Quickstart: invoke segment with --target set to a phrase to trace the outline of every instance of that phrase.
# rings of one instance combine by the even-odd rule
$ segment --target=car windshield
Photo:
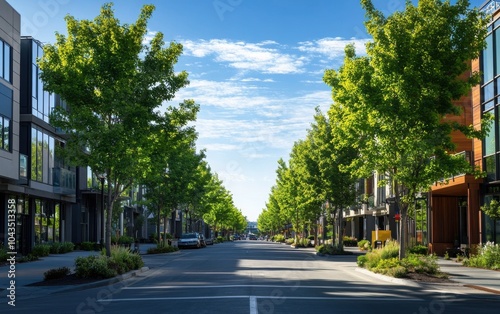
[[[189,234],[184,234],[180,237],[183,239],[197,238],[196,234],[192,233],[187,233]]]

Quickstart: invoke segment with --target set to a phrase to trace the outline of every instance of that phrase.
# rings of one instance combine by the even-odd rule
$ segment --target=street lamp
[[[106,177],[106,174],[104,173],[99,173],[101,174],[97,174],[97,176],[99,179],[101,183],[101,237],[100,242],[101,246],[103,246],[105,237],[104,236],[104,215],[104,181]]]

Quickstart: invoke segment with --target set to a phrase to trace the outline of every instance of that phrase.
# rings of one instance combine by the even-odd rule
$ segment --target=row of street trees
[[[418,193],[427,192],[432,184],[442,178],[448,178],[460,173],[483,174],[462,158],[452,156],[455,146],[451,137],[452,131],[460,132],[471,138],[483,138],[489,129],[491,117],[484,116],[479,129],[451,121],[446,117],[461,115],[461,109],[453,103],[470,92],[472,87],[480,82],[480,73],[471,71],[471,60],[478,58],[485,44],[487,18],[476,9],[470,9],[469,0],[457,0],[453,5],[449,1],[431,0],[419,0],[417,7],[408,1],[404,10],[386,17],[374,7],[371,0],[360,0],[366,14],[366,30],[373,38],[366,46],[366,55],[357,56],[353,44],[346,47],[343,65],[337,70],[326,70],[322,80],[332,88],[333,104],[324,116],[318,111],[306,138],[295,143],[287,166],[283,160],[279,161],[277,183],[273,188],[266,208],[259,218],[259,229],[276,230],[286,222],[292,222],[296,231],[302,230],[305,221],[315,221],[321,212],[321,204],[328,202],[331,213],[341,219],[341,209],[355,203],[353,183],[357,179],[366,177],[375,171],[388,178],[380,184],[389,184],[401,215],[400,259],[405,256],[405,230],[408,208],[413,204]],[[340,234],[338,244],[342,245]]]
[[[175,72],[174,67],[182,51],[182,44],[172,42],[166,46],[161,31],[148,43],[144,43],[147,33],[147,23],[154,10],[152,5],[144,5],[136,22],[132,24],[121,24],[114,14],[111,4],[104,4],[100,13],[94,20],[77,20],[71,16],[66,16],[67,36],[56,32],[56,43],[44,45],[44,55],[39,61],[41,76],[47,91],[61,95],[68,107],[56,107],[51,117],[51,124],[65,132],[66,145],[59,153],[75,166],[89,166],[96,175],[105,176],[107,182],[106,203],[107,212],[105,245],[109,257],[111,240],[113,209],[122,194],[135,184],[140,184],[146,187],[147,206],[157,218],[158,228],[160,219],[168,217],[181,206],[191,218],[202,218],[218,229],[240,227],[246,219],[232,203],[232,197],[204,160],[204,151],[197,152],[195,145],[197,134],[193,125],[200,107],[192,100],[186,100],[176,106],[165,107],[178,91],[189,84],[188,75],[185,71]]]

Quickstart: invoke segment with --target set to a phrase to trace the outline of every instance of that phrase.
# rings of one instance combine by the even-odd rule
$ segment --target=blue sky
[[[184,99],[193,99],[202,107],[195,125],[200,136],[196,147],[207,150],[207,159],[213,171],[217,173],[233,196],[235,204],[249,220],[255,221],[265,205],[271,188],[274,184],[278,158],[287,159],[294,142],[304,137],[313,117],[315,106],[326,111],[331,102],[330,89],[321,81],[325,69],[336,68],[342,63],[344,45],[354,42],[360,55],[364,52],[364,45],[369,38],[364,28],[365,15],[358,0],[179,0],[135,1],[115,0],[114,5],[115,15],[124,23],[134,23],[143,4],[154,4],[156,9],[148,25],[150,33],[162,32],[166,42],[175,41],[184,44],[184,52],[175,69],[179,71],[185,70],[189,73],[190,85],[178,93],[174,102],[178,103]],[[78,19],[92,19],[99,14],[100,6],[109,1],[91,0],[81,1],[59,0],[7,0],[21,15],[21,33],[44,42],[54,43],[54,32],[67,33],[64,18],[68,13]],[[387,15],[395,11],[404,9],[405,0],[373,0],[374,5]],[[485,0],[471,0],[471,6],[481,6]]]

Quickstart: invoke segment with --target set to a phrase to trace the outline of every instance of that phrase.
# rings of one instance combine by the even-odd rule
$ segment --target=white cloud
[[[319,54],[325,56],[329,59],[342,59],[344,56],[344,50],[346,45],[351,44],[355,44],[356,52],[361,55],[365,54],[365,45],[370,39],[358,39],[354,38],[350,39],[341,38],[340,36],[335,38],[325,38],[314,41],[308,41],[299,43],[298,49],[303,52]]]
[[[146,45],[150,43],[153,38],[155,37],[158,32],[156,31],[148,31],[144,37],[142,41],[142,44]]]
[[[210,40],[197,40],[199,41],[187,40],[182,42],[186,54],[201,58],[211,55],[215,55],[215,62],[227,63],[232,67],[241,70],[249,70],[272,74],[279,74],[302,73],[304,70],[305,58],[281,52],[278,49],[266,47],[270,45],[278,45],[273,41],[266,41],[258,43],[248,43],[240,41],[230,41],[222,39],[212,39]]]

